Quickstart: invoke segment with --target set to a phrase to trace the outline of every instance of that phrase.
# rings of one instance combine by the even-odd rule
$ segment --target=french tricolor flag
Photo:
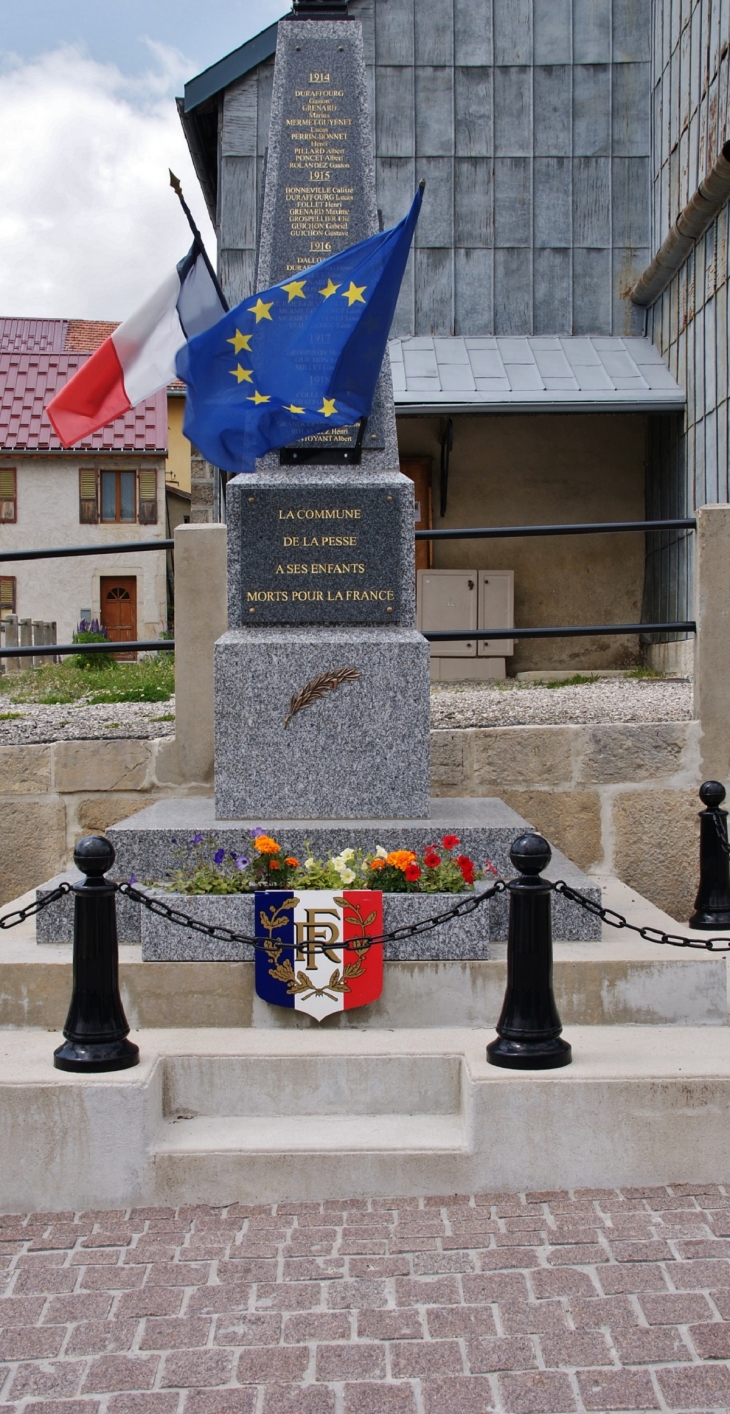
[[[176,377],[175,358],[188,339],[209,329],[227,312],[227,305],[201,245],[196,239],[190,251],[160,287],[134,314],[124,321],[50,401],[45,410],[63,446],[70,447],[168,385]]]

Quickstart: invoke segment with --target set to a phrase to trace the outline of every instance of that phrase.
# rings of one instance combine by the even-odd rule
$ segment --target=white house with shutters
[[[106,626],[110,637],[122,641],[157,638],[167,623],[166,552],[115,553],[115,544],[166,538],[165,466],[168,444],[167,394],[163,391],[68,451],[62,448],[43,410],[54,393],[116,326],[100,321],[0,319],[0,614],[33,621],[56,621],[58,642],[68,642],[81,619],[97,619]],[[108,555],[5,562],[2,554],[46,548],[95,545],[108,544]]]

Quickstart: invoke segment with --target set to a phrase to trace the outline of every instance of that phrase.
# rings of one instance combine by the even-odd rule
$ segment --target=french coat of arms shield
[[[383,944],[368,944],[368,938],[382,935],[382,892],[346,889],[340,892],[307,890],[267,890],[255,892],[255,927],[259,945],[256,951],[255,971],[257,995],[271,1004],[301,1010],[320,1022],[330,1014],[363,1006],[377,999],[382,992],[383,968]]]

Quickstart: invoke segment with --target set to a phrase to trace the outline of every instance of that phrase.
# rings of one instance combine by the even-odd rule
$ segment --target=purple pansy
[[[251,838],[255,840],[257,838],[267,833],[260,827],[256,827],[250,831]]]
[[[137,880],[137,876],[133,873],[129,877],[129,884],[132,885],[136,884]]]
[[[201,832],[197,832],[193,837],[191,841],[191,845],[195,846],[201,843],[203,839],[203,835]]]
[[[216,865],[220,865],[223,861],[226,853],[225,849],[221,847],[215,853],[214,857],[214,861]]]
[[[242,853],[234,856],[236,866],[239,871],[244,871],[248,866],[250,861]]]

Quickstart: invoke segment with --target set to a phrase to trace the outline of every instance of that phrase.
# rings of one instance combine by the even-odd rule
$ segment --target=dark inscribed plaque
[[[269,278],[271,285],[313,265],[372,234],[366,213],[365,184],[372,185],[372,174],[365,171],[365,149],[359,126],[368,123],[367,111],[362,101],[355,51],[348,39],[349,22],[341,23],[342,38],[322,38],[319,24],[308,23],[312,36],[301,36],[302,25],[287,65],[287,83],[281,115],[279,176],[274,211],[274,231]],[[320,449],[342,450],[355,447],[359,428],[356,424],[309,437],[294,445],[310,453]],[[362,447],[379,448],[383,446],[382,420],[376,404],[366,426]]]
[[[258,488],[241,497],[241,581],[242,625],[301,624],[328,625],[398,623],[400,615],[400,529],[396,497],[382,488],[299,489],[294,481],[289,489]]]

